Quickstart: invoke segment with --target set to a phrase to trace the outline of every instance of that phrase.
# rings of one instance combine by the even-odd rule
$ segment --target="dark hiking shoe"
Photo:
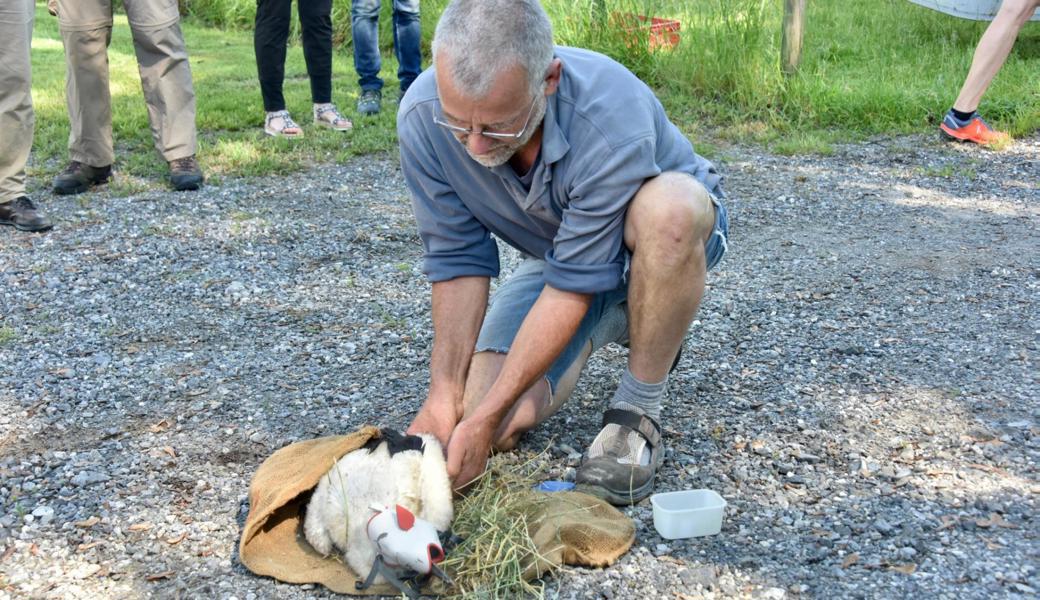
[[[187,191],[198,190],[205,179],[194,155],[187,157],[173,160],[169,162],[170,170],[170,183],[176,191]]]
[[[606,410],[603,416],[603,428],[590,446],[586,459],[576,471],[576,490],[607,500],[610,504],[623,505],[635,504],[651,494],[656,473],[663,461],[664,449],[662,442],[660,425],[653,419],[638,412],[616,408]]]
[[[53,192],[59,195],[70,195],[84,192],[94,185],[106,183],[111,177],[111,165],[100,167],[94,167],[74,160],[69,163],[65,170],[56,177],[53,183]]]
[[[358,112],[362,115],[374,115],[380,112],[381,108],[382,95],[380,90],[364,90],[358,102],[357,107]]]
[[[0,225],[9,225],[23,231],[39,232],[51,229],[53,225],[44,215],[39,212],[34,204],[28,197],[22,196],[10,202],[0,204]]]

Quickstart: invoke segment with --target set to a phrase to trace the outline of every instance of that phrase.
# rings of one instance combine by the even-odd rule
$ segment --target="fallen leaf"
[[[889,570],[897,571],[907,575],[912,575],[916,570],[918,566],[914,563],[904,563],[906,564],[893,565],[889,565]]]
[[[164,541],[171,545],[175,545],[186,539],[188,533],[183,531],[181,535],[174,538],[168,538]]]
[[[152,574],[146,575],[145,579],[148,581],[155,581],[168,578],[174,575],[176,573],[172,570],[159,573]]]
[[[0,562],[5,561],[9,556],[15,552],[15,547],[12,545],[7,546],[2,554],[0,554]]]
[[[984,536],[978,536],[986,543],[987,549],[991,550],[995,550],[1003,548],[1004,546],[991,540],[991,539]]]
[[[212,555],[213,554],[213,550],[209,549],[205,549],[198,552],[196,556],[203,557],[207,557]]]
[[[739,451],[739,450],[743,450],[746,446],[747,445],[745,441],[739,441],[734,444],[734,448]]]
[[[92,527],[97,524],[100,523],[101,519],[95,516],[88,519],[81,521],[75,522],[74,525],[81,528],[88,528]]]
[[[96,541],[91,543],[81,544],[77,546],[77,552],[84,552],[98,546],[102,545],[104,542],[100,541]]]
[[[140,522],[142,523],[137,523],[129,526],[127,530],[136,532],[150,530],[153,526],[153,524],[149,522]]]
[[[977,526],[984,528],[995,526],[1004,528],[1013,529],[1017,528],[1016,526],[1008,522],[998,513],[991,513],[988,519],[976,519],[975,522]]]
[[[845,557],[842,563],[842,568],[846,569],[853,565],[857,563],[859,559],[859,553],[851,553]]]
[[[34,557],[39,555],[40,551],[39,547],[36,543],[32,543],[29,548],[30,553],[34,556]]]
[[[939,528],[939,530],[943,530],[951,528],[959,524],[959,518],[955,515],[945,515],[941,517],[942,524]]]
[[[1002,469],[988,465],[976,463],[967,463],[967,466],[976,469],[997,474],[1004,476],[1010,476],[1010,473]]]
[[[170,457],[175,458],[177,456],[175,451],[173,447],[169,446],[164,446],[161,450],[170,456]]]
[[[152,425],[148,428],[150,432],[155,433],[159,433],[170,427],[171,423],[166,419],[163,419],[157,423]]]

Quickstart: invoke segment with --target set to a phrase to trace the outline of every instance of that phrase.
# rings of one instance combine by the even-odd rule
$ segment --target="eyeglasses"
[[[525,133],[529,125],[533,111],[538,99],[537,93],[531,103],[525,123],[517,133],[505,133],[483,130],[477,131],[451,124],[435,115],[433,118],[434,123],[448,130],[456,135],[468,136],[469,135],[478,134],[491,139],[512,141],[519,140]]]

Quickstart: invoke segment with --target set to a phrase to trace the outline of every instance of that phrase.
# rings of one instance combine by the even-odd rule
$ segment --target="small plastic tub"
[[[727,503],[718,493],[707,489],[697,489],[655,494],[650,498],[653,509],[653,522],[656,530],[664,539],[681,539],[718,534],[721,529],[723,514]]]

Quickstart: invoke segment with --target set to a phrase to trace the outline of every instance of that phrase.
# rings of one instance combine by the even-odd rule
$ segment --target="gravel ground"
[[[716,272],[672,383],[664,420],[669,451],[657,489],[713,488],[729,501],[723,532],[715,537],[669,542],[655,534],[648,502],[627,510],[639,527],[635,548],[605,571],[568,568],[545,583],[549,598],[965,598],[1034,597],[1039,589],[1040,311],[1040,136],[1020,141],[1003,154],[941,144],[930,136],[876,140],[839,147],[831,157],[783,157],[736,147],[719,162],[728,179],[732,225],[729,254]],[[291,586],[252,576],[234,555],[250,476],[263,458],[290,441],[352,430],[363,423],[405,427],[424,395],[430,335],[428,294],[404,186],[393,157],[375,157],[284,178],[223,181],[194,194],[173,194],[149,182],[125,181],[75,199],[34,194],[59,225],[46,235],[0,233],[0,598],[329,598],[320,586]],[[610,346],[592,360],[570,405],[524,441],[521,451],[549,450],[557,477],[572,477],[578,453],[590,442],[624,359],[624,350]]]

